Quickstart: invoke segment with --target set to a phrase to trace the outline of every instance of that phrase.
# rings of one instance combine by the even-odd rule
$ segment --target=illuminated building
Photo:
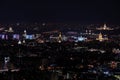
[[[112,51],[113,53],[118,54],[120,53],[120,49],[117,49],[115,47]]]
[[[13,27],[9,27],[8,31],[6,32],[14,32],[12,28]]]
[[[78,36],[78,41],[85,41],[86,38],[87,40],[87,38],[80,36],[79,38]]]
[[[98,38],[95,39],[100,41],[100,42],[105,40],[109,40],[108,39],[106,36],[104,39],[102,33],[99,33]]]
[[[58,39],[59,44],[62,40],[62,35],[60,31],[58,38]]]
[[[10,28],[7,30],[5,30],[5,32],[1,34],[0,35],[0,39],[7,40],[19,40],[20,39],[20,35],[17,33],[15,33],[12,27],[8,27]]]
[[[8,34],[0,34],[0,39],[5,40],[11,39],[18,40],[20,39],[20,35],[18,34],[12,34],[6,33]]]
[[[5,40],[7,40],[8,39],[8,35],[2,34],[0,34],[0,39]]]
[[[27,34],[27,32],[28,31],[24,30],[23,37],[25,38]]]
[[[27,34],[27,31],[25,29],[23,35],[23,40],[28,39],[33,40],[31,39],[35,39],[35,35],[33,34]]]
[[[50,36],[50,40],[53,42],[57,42],[61,43],[63,41],[63,37],[60,31],[58,36],[58,34],[56,35],[57,34],[51,35]]]
[[[112,30],[114,29],[106,26],[108,25],[104,24],[102,27],[98,28],[95,29],[100,30]]]
[[[15,39],[19,40],[20,39],[20,35],[18,34],[13,34],[13,39]]]
[[[25,40],[22,41],[24,45],[26,42]]]
[[[25,39],[29,39],[30,40],[35,39],[35,36],[32,34],[28,35],[26,35]]]
[[[9,27],[9,29],[7,30],[4,31],[6,32],[13,33],[15,31],[11,28],[13,27]]]
[[[40,38],[39,37],[36,41],[38,42],[36,43],[44,43],[44,40]]]
[[[98,37],[99,42],[100,41],[103,41],[103,35],[100,33]]]
[[[79,38],[78,36],[75,42],[84,41],[88,38],[86,38],[81,36]]]
[[[91,30],[86,30],[86,34],[91,34]]]
[[[89,30],[89,34],[91,34],[91,30]]]
[[[101,33],[98,35],[98,39],[97,37],[96,40],[103,41],[103,35]]]
[[[14,31],[12,27],[8,27],[10,28],[7,30],[5,30],[5,34],[3,34],[7,36],[4,37],[3,35],[2,39],[6,39],[7,41],[7,39],[12,40],[15,36],[14,35]]]

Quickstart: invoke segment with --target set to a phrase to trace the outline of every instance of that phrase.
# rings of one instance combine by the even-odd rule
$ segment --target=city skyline
[[[5,0],[0,2],[0,79],[3,80],[116,80],[120,79],[120,20],[119,3],[115,1],[111,0],[107,1],[108,0],[90,0],[68,1],[64,0],[64,1],[53,0],[45,1],[47,0],[42,1],[32,0],[27,1],[25,0]]]

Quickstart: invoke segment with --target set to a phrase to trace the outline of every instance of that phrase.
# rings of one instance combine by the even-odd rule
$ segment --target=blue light
[[[84,41],[86,39],[83,37],[78,37],[78,41]]]
[[[34,35],[26,35],[26,39],[34,39]]]

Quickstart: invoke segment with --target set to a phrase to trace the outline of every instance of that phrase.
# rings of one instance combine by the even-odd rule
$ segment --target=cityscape
[[[120,36],[119,32],[120,28],[119,25],[110,25],[105,23],[101,24],[79,25],[81,24],[63,24],[45,23],[25,24],[17,23],[15,24],[10,24],[6,27],[3,27],[7,25],[1,25],[0,42],[1,40],[0,47],[0,66],[0,74],[3,79],[4,80],[8,79],[15,80],[46,80],[99,80],[119,80],[120,54]],[[17,29],[18,26],[22,28]],[[31,26],[28,29],[27,26]],[[63,26],[62,28],[58,26]],[[77,27],[81,27],[80,29]]]
[[[44,1],[28,0],[30,1],[20,0],[5,0],[0,2],[0,80],[120,80],[120,14],[119,4],[117,1],[109,0],[110,1],[104,0],[105,1],[100,0],[94,1],[81,0],[77,2],[73,1],[53,1],[55,0]]]

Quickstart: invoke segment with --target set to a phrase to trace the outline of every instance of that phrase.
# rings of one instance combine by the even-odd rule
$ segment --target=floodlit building
[[[27,32],[28,31],[24,30],[23,37],[25,38],[27,34]]]
[[[10,28],[4,31],[6,32],[13,33],[14,31],[12,27],[8,27]]]
[[[78,42],[81,41],[79,42],[84,41],[87,39],[86,37],[78,36],[75,42]]]
[[[100,41],[100,42],[105,40],[109,40],[108,39],[107,37],[104,38],[102,34],[103,33],[99,33],[98,38],[95,39],[99,41]]]
[[[58,39],[59,44],[62,40],[62,35],[60,31],[58,38]]]
[[[9,27],[8,32],[13,32],[15,31],[11,28],[13,27]]]
[[[56,35],[56,34],[50,36],[50,40],[53,42],[57,42],[61,43],[63,41],[63,37],[61,32],[58,32],[60,33]]]
[[[108,25],[105,24],[101,27],[95,29],[100,30],[112,30],[114,29],[106,26]]]

